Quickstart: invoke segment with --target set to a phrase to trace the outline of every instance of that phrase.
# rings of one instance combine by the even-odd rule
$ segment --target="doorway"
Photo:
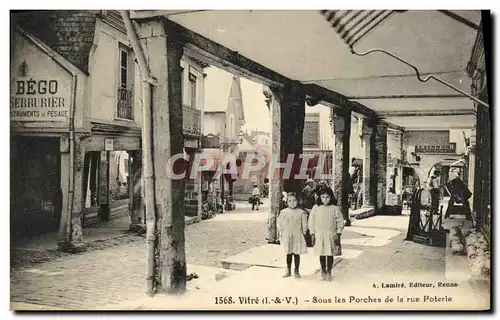
[[[11,142],[10,168],[11,172],[11,230],[13,235],[28,236],[56,231],[59,229],[62,208],[61,171],[60,142],[59,137],[12,137]]]

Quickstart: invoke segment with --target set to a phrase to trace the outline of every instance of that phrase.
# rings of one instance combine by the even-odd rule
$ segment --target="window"
[[[125,50],[121,49],[120,52],[120,87],[126,89],[127,89],[127,82],[128,62],[128,52]]]
[[[119,64],[117,92],[117,110],[116,112],[117,118],[122,119],[133,120],[133,81],[134,77],[133,64],[133,60],[131,57],[131,51],[128,47],[120,46],[119,49],[119,58],[118,56]]]
[[[184,105],[185,102],[184,85],[184,69],[185,68],[181,67],[181,73],[180,88],[181,96],[181,100]]]
[[[191,73],[189,75],[189,97],[188,102],[190,107],[195,108],[196,108],[196,92],[197,88],[196,83],[196,76]]]
[[[303,144],[304,147],[309,148],[318,148],[319,146],[319,133],[320,135],[319,126],[319,122],[316,120],[313,121],[309,120],[304,123]]]

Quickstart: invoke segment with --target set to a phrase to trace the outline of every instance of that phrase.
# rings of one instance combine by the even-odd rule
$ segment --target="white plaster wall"
[[[119,65],[120,45],[128,46],[130,48],[127,35],[101,22],[100,28],[97,32],[97,45],[91,61],[92,67],[92,71],[90,77],[90,84],[92,92],[89,117],[96,120],[103,120],[107,122],[123,122],[123,119],[119,120],[116,117],[117,93],[117,89],[119,85]],[[134,94],[133,101],[133,118],[132,122],[138,125],[142,124],[141,110],[142,102],[142,93],[139,69],[135,63],[129,63],[129,72],[133,72],[133,90]],[[134,54],[129,55],[129,61],[134,61]]]
[[[63,92],[67,99],[68,106],[73,103],[71,99],[72,83],[72,77],[70,73],[42,50],[31,40],[16,31],[11,41],[13,48],[13,53],[10,60],[10,82],[12,87],[16,78],[21,77],[33,77],[33,80],[49,79],[56,79],[60,80],[58,84],[58,92]],[[86,78],[85,74],[72,65],[59,55],[55,54],[61,62],[76,74],[77,78],[76,102],[75,107],[75,127],[82,127],[83,112],[82,114]],[[16,121],[11,124],[14,126],[19,126],[27,128],[66,128],[69,124],[69,118],[65,121],[23,121],[22,125]],[[26,63],[25,73],[23,76],[21,66],[24,61]]]
[[[225,125],[226,117],[225,113],[205,113],[204,116],[204,134],[212,134],[216,135],[218,132],[222,138],[225,134],[225,130],[224,127]]]

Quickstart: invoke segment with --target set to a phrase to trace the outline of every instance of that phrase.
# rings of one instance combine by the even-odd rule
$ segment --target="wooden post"
[[[185,225],[184,202],[184,191],[185,183],[183,179],[171,179],[167,172],[167,166],[173,167],[168,162],[171,157],[183,153],[184,147],[182,127],[181,72],[180,62],[183,52],[183,44],[176,39],[176,34],[167,34],[163,22],[158,20],[140,22],[139,33],[152,75],[158,81],[152,91],[152,121],[153,169],[155,197],[156,224],[159,237],[156,244],[155,254],[158,258],[155,262],[154,283],[155,291],[165,291],[169,293],[181,293],[185,291],[186,283],[186,266],[184,229]]]
[[[474,163],[475,167],[474,196],[474,201],[473,199],[475,217],[478,229],[483,228],[486,221],[487,223],[488,206],[490,203],[490,197],[491,153],[490,135],[491,131],[490,126],[491,126],[489,109],[476,103],[477,112],[476,117],[476,133],[475,158]],[[483,96],[482,101],[488,101]]]
[[[268,243],[274,243],[278,239],[276,221],[280,211],[283,207],[282,198],[282,192],[300,192],[301,180],[295,179],[295,175],[300,173],[300,156],[303,150],[303,135],[305,116],[305,95],[299,83],[293,83],[286,86],[282,89],[271,88],[270,102],[270,106],[272,117],[272,154],[270,167],[273,168],[270,178],[270,196],[271,208],[268,220]],[[283,168],[276,168],[276,163],[285,164],[289,154],[294,154],[294,164],[292,168],[290,176],[285,177]]]
[[[349,213],[349,190],[350,180],[349,176],[350,156],[350,144],[351,122],[351,114],[350,110],[343,110],[335,110],[333,114],[334,145],[333,160],[333,179],[332,184],[334,194],[341,208],[346,227],[351,225]]]
[[[475,181],[476,167],[475,163],[476,157],[476,131],[477,130],[473,129],[471,134],[470,141],[468,149],[468,186],[469,190],[474,194],[470,199],[470,203],[473,214],[475,212],[476,204],[475,205],[476,198]]]
[[[270,174],[270,211],[268,219],[268,229],[267,234],[269,243],[274,243],[278,240],[276,220],[282,207],[283,176],[283,169],[279,168],[280,169],[274,169]],[[281,119],[281,112],[282,96],[279,89],[271,89],[272,95],[270,95],[270,102],[271,116],[272,154],[270,167],[273,168],[273,164],[280,160],[281,163],[281,148],[282,142],[281,135],[282,133],[281,128],[282,124]]]
[[[144,214],[143,209],[143,204],[141,192],[142,168],[142,156],[141,151],[133,151],[129,153],[132,160],[131,165],[130,175],[131,177],[130,181],[132,190],[131,205],[131,220],[129,230],[134,231],[138,229],[142,230],[145,222],[143,219]]]
[[[284,177],[284,189],[287,193],[291,191],[300,194],[302,180],[296,179],[295,175],[299,174],[300,170],[301,162],[300,156],[303,151],[303,136],[305,117],[305,94],[300,83],[295,82],[284,87],[283,92],[283,98],[281,106],[281,162],[285,163],[289,154],[294,154],[294,160],[292,170],[290,177]]]
[[[373,185],[374,181],[373,176],[373,169],[374,167],[372,163],[374,159],[372,156],[373,151],[373,147],[372,143],[373,139],[373,124],[368,120],[364,120],[363,125],[363,129],[362,136],[364,157],[363,162],[363,207],[373,207],[374,203],[373,191]]]
[[[82,192],[83,206],[84,208],[86,202],[88,189],[89,189],[89,176],[91,164],[91,157],[92,153],[90,152],[86,152],[84,157],[83,176],[83,183]]]
[[[202,191],[203,175],[202,172],[197,172],[195,183],[197,195],[197,222],[200,222],[202,218],[202,202],[203,198]]]
[[[99,194],[100,216],[101,220],[108,221],[110,216],[109,197],[109,151],[100,151],[100,158],[99,181]]]
[[[62,206],[60,223],[59,232],[59,243],[64,243],[66,239],[67,225],[68,219],[71,219],[71,213],[68,206],[69,200],[68,202],[69,178],[69,172],[70,174],[69,166],[71,165],[70,160],[69,152],[61,152],[61,180],[62,202]]]
[[[384,209],[386,203],[387,185],[387,143],[388,125],[384,123],[379,122],[376,124],[375,137],[375,152],[376,156],[375,179],[377,188],[376,191],[377,196],[376,199],[376,211],[377,213]]]
[[[90,153],[91,160],[90,167],[90,192],[91,196],[90,198],[91,206],[94,206],[97,201],[93,201],[98,199],[97,198],[97,194],[98,190],[97,179],[100,155],[100,151],[93,151],[91,152]],[[85,200],[83,201],[86,201],[86,197]]]
[[[74,139],[75,147],[75,156],[74,163],[69,165],[74,165],[74,182],[72,208],[68,208],[68,213],[65,219],[69,219],[70,224],[65,224],[61,231],[58,244],[59,250],[66,252],[78,252],[85,251],[87,246],[83,243],[82,226],[82,213],[84,197],[83,196],[83,186],[85,155],[85,148],[82,144],[82,138],[78,136]]]

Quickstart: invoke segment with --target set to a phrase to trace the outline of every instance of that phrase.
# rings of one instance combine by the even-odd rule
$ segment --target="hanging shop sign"
[[[105,142],[105,151],[114,151],[114,139],[110,138],[106,138],[104,142]]]
[[[11,121],[67,121],[69,117],[70,96],[70,92],[60,78],[51,78],[19,77],[14,79],[11,84],[10,107],[10,117]]]
[[[456,143],[450,143],[447,145],[419,145],[415,146],[415,153],[428,154],[456,154]]]

